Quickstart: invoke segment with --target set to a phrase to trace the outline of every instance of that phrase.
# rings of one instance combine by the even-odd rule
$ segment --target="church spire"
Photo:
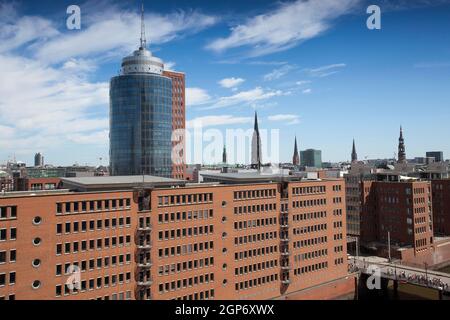
[[[222,159],[223,164],[227,164],[227,156],[226,145],[224,145]]]
[[[294,150],[293,161],[293,165],[298,165],[300,164],[300,160],[298,151],[297,140],[295,136]]]
[[[258,125],[257,113],[255,110],[255,115],[254,130],[252,138],[252,163],[251,161],[252,167],[256,167],[259,171],[260,170],[262,161],[261,158],[261,140]]]
[[[353,163],[357,162],[358,159],[355,145],[355,141],[353,138],[353,144],[351,158],[351,162]]]
[[[141,8],[141,32],[140,45],[140,49],[142,50],[146,49],[146,42],[145,27],[144,10],[144,4],[142,1]]]
[[[403,134],[402,126],[400,126],[400,132],[398,148],[398,163],[406,163],[406,151]]]

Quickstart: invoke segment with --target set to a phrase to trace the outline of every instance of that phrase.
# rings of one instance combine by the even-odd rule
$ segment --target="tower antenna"
[[[141,30],[140,47],[142,49],[146,49],[146,41],[145,28],[144,11],[144,3],[142,0],[141,7]]]

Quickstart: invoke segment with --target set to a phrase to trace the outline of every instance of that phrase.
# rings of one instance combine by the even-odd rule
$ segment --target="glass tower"
[[[110,84],[110,169],[111,175],[150,175],[166,177],[172,177],[172,161],[171,157],[172,147],[171,137],[172,133],[172,78],[163,75],[164,67],[162,60],[153,56],[146,48],[145,36],[142,36],[140,48],[131,55],[123,59],[120,75],[112,78]]]

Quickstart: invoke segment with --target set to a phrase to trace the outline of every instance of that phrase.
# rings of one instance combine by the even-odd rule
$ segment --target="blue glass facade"
[[[117,76],[111,79],[110,88],[110,167],[111,175],[139,175],[143,174],[166,177],[171,177],[172,171],[171,148],[172,120],[172,80],[167,77],[152,73],[138,73]]]

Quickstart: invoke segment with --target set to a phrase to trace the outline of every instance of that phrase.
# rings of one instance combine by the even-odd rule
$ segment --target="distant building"
[[[300,152],[300,156],[301,166],[309,167],[322,168],[322,151],[320,150],[308,149]]]
[[[40,153],[36,153],[34,159],[34,166],[37,167],[43,167],[44,165],[44,158],[42,154]]]
[[[401,164],[407,163],[406,157],[406,153],[405,142],[404,140],[402,127],[400,127],[400,132],[398,148],[398,158],[397,162]]]
[[[252,138],[251,162],[252,167],[260,169],[261,168],[262,160],[261,143],[261,139],[259,131],[257,115],[257,114],[255,110],[254,130]]]
[[[433,222],[434,230],[437,235],[450,236],[450,179],[443,179],[439,180],[431,180],[432,190],[433,218]]]
[[[444,156],[442,151],[429,151],[431,152],[426,152],[426,157],[429,158],[434,158],[434,161],[437,162],[444,162]]]
[[[296,136],[295,138],[294,150],[293,159],[293,165],[298,166],[300,163],[300,158],[298,150],[297,141]]]
[[[355,141],[353,138],[353,143],[351,157],[351,162],[354,163],[358,161],[358,158],[355,145]]]

